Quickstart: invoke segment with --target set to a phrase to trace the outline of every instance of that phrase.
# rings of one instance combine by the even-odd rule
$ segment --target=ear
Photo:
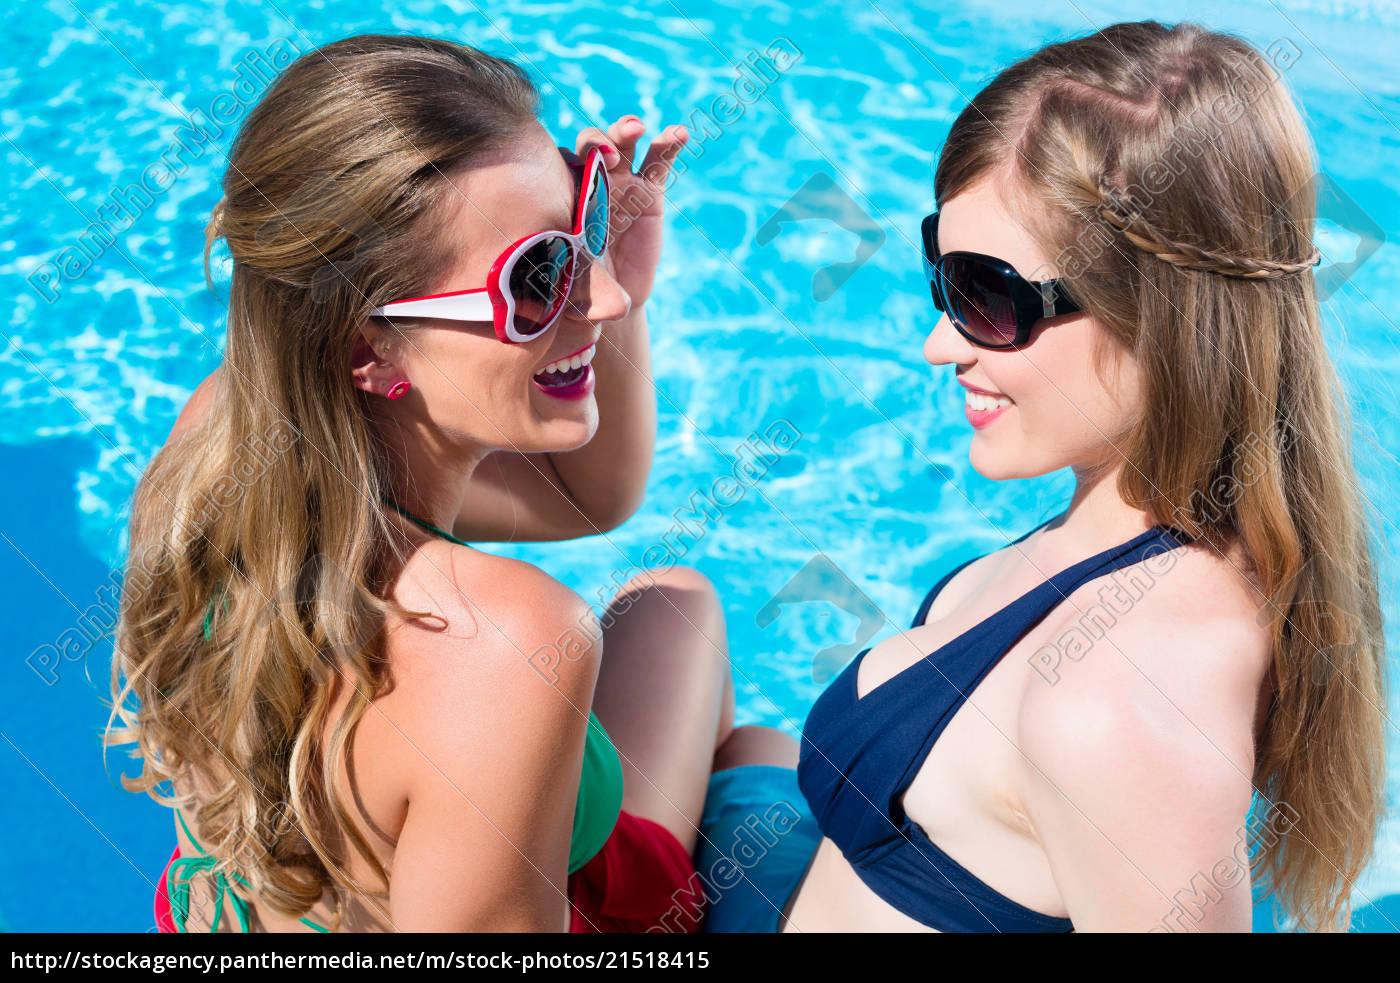
[[[403,377],[402,369],[390,359],[386,332],[367,319],[360,324],[357,338],[352,348],[350,362],[353,384],[364,391],[379,395],[386,395],[390,387]]]

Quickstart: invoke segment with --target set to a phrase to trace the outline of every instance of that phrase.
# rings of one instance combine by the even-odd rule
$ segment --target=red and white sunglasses
[[[539,337],[556,321],[572,288],[581,249],[596,259],[603,257],[609,244],[609,182],[601,148],[594,146],[582,164],[571,160],[569,166],[584,173],[572,232],[544,231],[522,238],[502,252],[489,270],[486,287],[399,300],[374,309],[371,317],[423,317],[476,322],[492,321],[498,338],[505,343],[524,343]]]

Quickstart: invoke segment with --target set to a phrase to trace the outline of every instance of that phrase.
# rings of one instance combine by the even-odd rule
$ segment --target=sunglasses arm
[[[1047,318],[1080,312],[1080,306],[1069,298],[1059,279],[1054,279],[1031,284],[1040,294],[1042,306],[1042,317]]]
[[[419,317],[478,322],[491,322],[493,318],[493,307],[486,290],[478,290],[454,295],[409,299],[392,303],[375,309],[371,312],[372,316],[389,317]]]

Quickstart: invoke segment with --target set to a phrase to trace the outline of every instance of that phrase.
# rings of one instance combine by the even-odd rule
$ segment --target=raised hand
[[[594,126],[580,132],[576,141],[576,153],[583,158],[593,146],[603,146],[611,190],[610,205],[611,210],[609,259],[614,276],[631,297],[634,309],[640,309],[650,295],[661,253],[665,186],[675,158],[690,136],[682,124],[669,125],[653,140],[641,165],[634,170],[634,157],[638,140],[646,131],[645,125],[636,115],[626,115],[614,122],[606,132]]]

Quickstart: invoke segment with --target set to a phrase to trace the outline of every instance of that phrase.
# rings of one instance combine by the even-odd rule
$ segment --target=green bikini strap
[[[214,615],[216,603],[216,599],[211,598],[206,613],[203,624],[203,636],[206,642],[212,640],[212,620]],[[220,596],[223,601],[223,607],[225,615],[228,611],[228,600],[227,593],[221,589]]]
[[[225,900],[231,904],[244,934],[250,932],[246,901],[230,888],[225,874],[216,870],[217,858],[208,855],[193,835],[178,807],[175,812],[182,830],[199,853],[197,857],[180,857],[171,864],[167,884],[173,919],[179,932],[184,933],[189,911],[190,883],[198,873],[212,873],[216,890],[215,911],[210,928],[210,933],[216,933],[220,924]],[[328,934],[329,930],[305,917],[298,920],[319,933]],[[243,889],[249,889],[249,883],[235,872],[234,879]],[[177,871],[182,873],[188,869],[188,874],[176,882]]]
[[[189,830],[180,810],[176,809],[176,816],[185,834],[200,853],[200,857],[180,858],[170,867],[171,878],[167,878],[167,889],[171,899],[172,915],[178,910],[177,930],[185,932],[184,922],[188,915],[188,902],[191,880],[197,873],[212,872],[216,888],[216,910],[210,932],[217,932],[221,917],[225,898],[229,899],[239,920],[243,932],[248,933],[247,902],[230,889],[225,874],[214,870],[218,860],[208,856]],[[203,624],[203,636],[206,641],[212,640],[212,621],[215,611],[216,599],[210,599]],[[318,932],[328,934],[329,930],[304,917],[298,920]],[[182,871],[188,868],[191,874],[178,884],[170,883],[177,869]],[[228,599],[226,591],[221,591],[224,613],[228,612]],[[236,874],[235,878],[241,887],[248,888],[247,882]],[[182,906],[176,909],[177,894]]]
[[[193,878],[202,873],[211,874],[215,888],[215,907],[210,929],[211,933],[218,933],[226,900],[231,904],[243,933],[249,932],[249,925],[246,901],[232,891],[224,874],[217,870],[217,858],[207,855],[188,827],[181,811],[176,808],[176,817],[184,833],[200,854],[195,857],[180,857],[171,864],[167,881],[167,888],[170,899],[172,916],[178,932],[188,932],[186,925],[189,913],[189,898]]]
[[[455,544],[470,547],[471,544],[440,528],[430,523],[405,509],[387,496],[382,495],[380,500],[393,508],[406,518],[423,528]]]

